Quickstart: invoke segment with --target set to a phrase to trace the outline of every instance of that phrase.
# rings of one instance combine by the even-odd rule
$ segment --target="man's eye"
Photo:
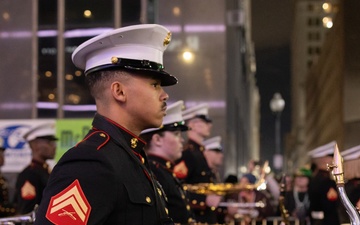
[[[160,86],[160,83],[153,83],[152,85],[156,88]]]

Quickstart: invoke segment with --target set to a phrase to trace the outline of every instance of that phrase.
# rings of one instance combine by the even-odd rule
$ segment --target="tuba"
[[[334,177],[341,199],[342,203],[345,207],[346,211],[350,218],[351,225],[360,225],[360,217],[359,213],[349,200],[345,191],[344,184],[345,186],[344,178],[343,163],[343,159],[339,151],[337,144],[335,146],[333,159],[333,163],[329,165],[328,163],[327,167],[332,173]]]

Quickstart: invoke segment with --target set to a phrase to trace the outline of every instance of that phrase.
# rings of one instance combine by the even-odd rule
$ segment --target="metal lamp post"
[[[275,114],[275,148],[275,153],[273,161],[274,167],[274,168],[279,170],[282,168],[283,164],[283,156],[281,153],[281,114],[285,106],[285,102],[280,93],[276,92],[270,102],[270,107],[271,111]]]

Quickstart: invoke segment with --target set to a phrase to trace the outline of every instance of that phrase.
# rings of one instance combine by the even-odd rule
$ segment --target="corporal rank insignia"
[[[46,217],[48,220],[57,225],[65,225],[69,224],[76,225],[86,225],[91,211],[91,207],[84,194],[78,180],[76,180],[62,191],[56,195],[52,197],[47,210]]]
[[[28,181],[27,180],[21,188],[21,197],[26,200],[30,200],[35,199],[36,195],[36,188]]]
[[[181,162],[177,164],[174,168],[174,174],[175,174],[177,178],[182,179],[186,178],[188,175],[188,169],[184,161],[181,161]]]

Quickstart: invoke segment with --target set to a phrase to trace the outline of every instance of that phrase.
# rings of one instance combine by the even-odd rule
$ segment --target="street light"
[[[281,153],[281,135],[280,131],[281,127],[281,114],[285,106],[285,102],[280,93],[276,92],[270,102],[270,107],[271,111],[275,114],[275,148],[275,153],[273,161],[273,165],[275,169],[281,169],[283,165],[283,157]]]

